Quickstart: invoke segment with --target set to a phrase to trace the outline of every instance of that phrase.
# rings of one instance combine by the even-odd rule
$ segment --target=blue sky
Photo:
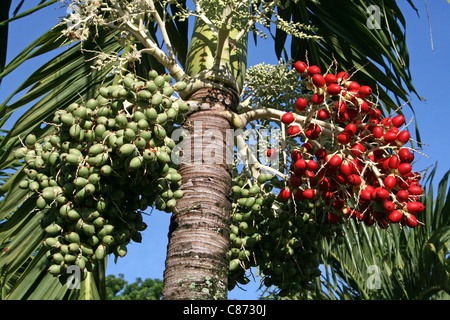
[[[427,1],[432,34],[431,38],[425,3],[420,0],[414,1],[419,11],[419,18],[406,0],[398,1],[406,20],[406,31],[407,43],[410,56],[410,65],[413,83],[417,91],[427,101],[420,101],[415,95],[410,98],[415,112],[414,116],[407,106],[404,110],[408,120],[413,116],[417,118],[422,140],[426,145],[422,151],[426,156],[416,155],[415,170],[422,170],[438,164],[435,182],[437,183],[450,168],[450,143],[450,99],[445,95],[450,92],[450,60],[448,54],[450,50],[450,42],[448,36],[450,32],[450,4],[445,0],[437,0]],[[146,278],[163,278],[164,263],[167,243],[167,234],[170,217],[167,213],[155,212],[145,219],[149,227],[143,234],[143,244],[130,244],[128,255],[115,263],[111,260],[108,265],[107,273],[117,275],[122,272],[128,282],[133,282],[137,277]],[[32,41],[54,25],[59,17],[65,13],[64,9],[56,10],[52,7],[46,9],[44,14],[35,14],[22,21],[20,20],[11,24],[9,37],[7,62],[9,61]],[[49,59],[50,55],[44,55],[25,64],[15,72],[4,79],[0,87],[0,101],[4,101],[40,64]],[[261,63],[277,63],[274,51],[270,46],[261,41],[256,49],[250,40],[249,65]],[[258,287],[257,283],[251,283],[244,287],[247,291],[236,289],[229,294],[229,299],[257,299],[259,295],[256,291]],[[35,5],[38,1],[25,1],[22,11]],[[19,1],[13,1],[13,9]]]

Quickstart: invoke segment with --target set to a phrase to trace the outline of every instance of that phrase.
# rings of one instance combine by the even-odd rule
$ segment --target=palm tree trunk
[[[189,133],[188,147],[182,151],[191,155],[180,164],[179,171],[183,178],[182,183],[183,197],[178,201],[176,210],[172,216],[164,277],[163,299],[203,300],[226,299],[228,290],[227,282],[229,263],[228,257],[230,216],[231,202],[230,196],[232,163],[228,160],[227,152],[233,152],[232,145],[226,141],[231,128],[228,120],[221,116],[221,112],[237,105],[236,98],[219,90],[205,88],[196,92],[190,99],[210,106],[210,110],[203,110],[195,112],[188,117],[185,126]]]

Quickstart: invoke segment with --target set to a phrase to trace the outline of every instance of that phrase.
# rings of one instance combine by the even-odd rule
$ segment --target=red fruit
[[[323,121],[328,119],[330,116],[330,114],[328,110],[324,109],[321,109],[317,111],[317,117],[318,119]]]
[[[329,160],[328,162],[331,166],[336,167],[340,166],[342,162],[342,157],[339,155],[333,155]]]
[[[357,143],[353,145],[351,151],[353,156],[356,157],[357,157],[363,154],[366,150],[362,143]]]
[[[301,61],[297,61],[294,65],[294,67],[298,73],[302,74],[306,71],[307,67],[307,64],[306,63]]]
[[[404,217],[403,221],[407,227],[414,228],[416,227],[418,223],[416,217],[412,214],[408,214],[408,215]]]
[[[345,132],[352,136],[356,134],[357,128],[355,124],[354,123],[350,123],[346,125],[344,129]]]
[[[380,122],[382,124],[386,127],[389,128],[391,124],[392,120],[390,117],[385,117],[387,118],[383,118]],[[397,129],[396,127],[395,129]]]
[[[394,132],[392,133],[398,134],[399,133],[399,129],[396,127],[390,127],[389,130],[389,132]]]
[[[320,68],[317,66],[314,65],[307,68],[307,73],[311,76],[313,76],[319,73],[320,73]]]
[[[314,160],[309,160],[307,163],[307,167],[305,167],[309,170],[314,171],[318,169],[319,167],[318,163]]]
[[[290,137],[295,137],[299,135],[300,135],[301,131],[301,129],[299,125],[294,125],[289,127],[287,132]]]
[[[397,156],[391,156],[389,159],[388,163],[388,167],[391,169],[397,169],[400,163],[400,162]]]
[[[372,200],[371,194],[371,190],[366,188],[367,189],[362,190],[360,194],[360,198],[363,200],[368,201]]]
[[[267,156],[270,158],[274,157],[276,154],[276,150],[272,148],[267,151]]]
[[[298,98],[295,104],[296,109],[298,112],[302,112],[303,111],[307,108],[308,104],[308,100],[302,97],[301,97],[299,98]]]
[[[384,203],[384,207],[386,211],[390,212],[394,211],[395,207],[395,204],[391,201],[385,201]]]
[[[348,181],[351,185],[356,186],[360,185],[362,181],[360,176],[356,174],[352,174],[348,177]]]
[[[327,85],[327,90],[328,94],[333,95],[338,95],[341,91],[341,86],[338,84],[334,83]]]
[[[336,76],[332,74],[326,74],[324,77],[326,82],[328,85],[334,83],[336,83],[337,79],[337,76]]]
[[[380,110],[376,108],[375,108],[369,111],[370,118],[376,120],[380,118],[381,116],[381,110]]]
[[[396,177],[392,175],[388,175],[384,180],[384,184],[386,188],[391,189],[393,189],[396,185],[397,181]]]
[[[282,190],[281,190],[279,195],[281,200],[283,201],[283,202],[288,200],[290,198],[291,194],[291,193],[288,189],[284,189]]]
[[[302,192],[302,196],[306,199],[310,200],[314,198],[315,196],[316,190],[314,189],[306,189]]]
[[[389,215],[389,220],[393,223],[397,223],[402,220],[403,216],[403,215],[400,211],[396,210],[393,210]]]
[[[392,143],[397,139],[397,135],[395,133],[391,132],[386,132],[383,136],[384,142],[390,144],[388,143]]]
[[[345,132],[338,135],[338,141],[339,143],[344,145],[349,143],[351,139],[351,135],[349,133]]]
[[[381,138],[384,134],[384,132],[382,128],[378,126],[374,127],[373,126],[372,133],[373,137],[377,139]]]
[[[295,167],[295,169],[306,170],[307,166],[307,162],[305,160],[301,159],[300,159],[296,161],[294,165]]]
[[[401,163],[398,167],[397,169],[401,176],[406,176],[411,173],[412,168],[411,164],[407,163]]]
[[[345,160],[345,162],[344,160],[340,166],[340,172],[344,174],[345,176],[349,176],[351,175],[353,171],[352,172],[352,167],[349,163],[349,162]]]
[[[365,98],[371,95],[372,94],[372,90],[371,87],[367,86],[363,86],[361,87],[360,87],[358,91],[358,95],[362,98]]]
[[[396,199],[400,202],[404,202],[408,200],[409,196],[409,194],[407,190],[399,190],[396,195]]]
[[[360,85],[356,82],[355,81],[351,81],[348,86],[347,89],[349,91],[358,92],[359,88],[360,90]]]
[[[405,148],[401,148],[398,153],[398,155],[400,159],[401,162],[405,162],[410,163],[414,160],[414,154],[409,151],[409,150]]]
[[[343,80],[347,80],[349,77],[348,73],[344,71],[342,71],[338,73],[337,76],[337,80],[339,81]]]
[[[365,101],[361,101],[359,104],[359,108],[361,113],[368,113],[370,108],[369,107],[368,103]]]
[[[410,135],[409,131],[405,131],[407,130],[403,131],[402,131],[398,133],[397,137],[398,141],[402,143],[402,144],[406,144],[410,139]]]
[[[297,160],[301,159],[301,152],[298,150],[293,150],[291,153],[291,159],[293,163],[294,161],[294,164]]]
[[[316,150],[315,155],[317,159],[325,159],[325,158],[327,154],[327,152],[325,148],[320,148]]]
[[[423,189],[419,186],[415,185],[411,185],[407,190],[409,194],[414,195],[421,195],[423,193]]]
[[[296,188],[303,184],[303,179],[302,177],[292,176],[290,179],[290,184],[292,188]]]
[[[281,120],[284,124],[288,124],[292,123],[295,119],[294,115],[292,114],[294,113],[288,112],[284,114],[283,115],[281,119]]]
[[[324,99],[324,95],[314,94],[312,98],[312,102],[314,105],[318,105],[322,103]]]
[[[308,152],[311,153],[312,149],[312,144],[308,142],[306,143],[305,143],[300,147],[303,148]]]
[[[423,211],[425,208],[423,204],[424,203],[418,202],[408,202],[407,205],[407,211],[410,213],[415,214]]]
[[[402,115],[399,115],[395,116],[392,120],[392,124],[396,127],[398,128],[402,126],[405,122],[405,117]]]
[[[345,113],[346,109],[347,106],[345,102],[341,101],[337,101],[335,105],[336,109],[336,113],[339,118],[339,115]]]
[[[348,113],[342,113],[338,115],[337,114],[336,121],[343,123],[347,122],[349,118],[349,117]]]
[[[381,200],[385,201],[389,198],[390,194],[389,191],[381,187],[376,187],[378,188],[375,188],[371,195],[373,200]]]
[[[313,84],[317,87],[321,88],[321,87],[325,86],[326,82],[324,78],[321,74],[315,74],[312,78]]]
[[[300,189],[299,189],[295,192],[294,197],[294,198],[298,200],[302,200],[304,199],[303,196],[303,191]]]
[[[340,219],[341,218],[337,215],[333,213],[329,213],[328,218],[328,222],[332,225],[334,225],[338,223]]]

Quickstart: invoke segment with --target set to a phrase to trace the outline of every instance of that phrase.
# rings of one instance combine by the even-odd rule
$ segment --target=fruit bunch
[[[127,245],[130,241],[141,242],[141,233],[146,227],[142,214],[146,208],[155,204],[159,210],[171,212],[183,194],[180,189],[181,177],[171,159],[171,151],[176,145],[169,136],[173,129],[184,120],[184,115],[189,109],[187,103],[174,97],[175,92],[183,90],[187,85],[183,82],[172,83],[171,77],[151,71],[148,79],[142,79],[130,73],[122,77],[118,83],[98,88],[98,95],[82,104],[73,103],[65,110],[57,110],[50,125],[54,129],[52,133],[38,140],[34,134],[29,134],[23,141],[23,146],[16,151],[16,157],[25,159],[25,172],[27,179],[21,181],[20,187],[28,190],[36,199],[36,208],[46,212],[42,225],[47,235],[42,244],[47,247],[50,264],[48,272],[59,277],[64,275],[68,266],[75,265],[82,270],[91,270],[97,261],[111,254],[121,258],[127,254]]]
[[[235,177],[233,181],[232,193],[235,200],[233,207],[230,237],[230,245],[229,256],[230,262],[229,289],[234,288],[238,283],[245,284],[249,282],[247,270],[256,266],[264,279],[264,283],[267,287],[274,285],[281,289],[280,295],[313,289],[313,279],[321,274],[319,269],[321,248],[317,239],[334,236],[339,229],[340,225],[332,225],[327,222],[327,217],[324,203],[320,200],[314,201],[292,202],[277,202],[277,192],[284,186],[284,181],[267,173],[262,173],[254,180],[244,173]]]
[[[310,101],[300,96],[295,105],[295,111],[283,114],[280,121],[288,127],[288,138],[300,140],[299,147],[291,150],[290,169],[290,178],[278,196],[281,201],[322,199],[331,207],[328,217],[330,224],[338,223],[342,217],[351,217],[370,225],[376,224],[385,229],[392,222],[414,228],[418,223],[416,215],[425,209],[419,200],[422,190],[420,183],[421,175],[411,169],[415,151],[407,145],[411,138],[403,115],[385,116],[374,100],[371,88],[350,80],[347,72],[321,74],[319,67],[299,61],[295,63],[295,68],[304,80],[306,88],[314,92]]]

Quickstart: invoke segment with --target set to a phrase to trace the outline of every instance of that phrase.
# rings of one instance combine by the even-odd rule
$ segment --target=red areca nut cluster
[[[372,100],[372,89],[349,79],[349,75],[344,71],[335,75],[330,73],[322,75],[319,67],[299,61],[294,64],[296,70],[307,82],[307,88],[314,91],[311,101],[303,97],[298,98],[295,105],[296,112],[286,112],[280,119],[287,127],[287,135],[292,138],[300,137],[302,145],[299,149],[292,150],[289,181],[279,195],[280,201],[287,201],[292,198],[299,200],[313,200],[320,197],[331,207],[328,219],[331,224],[338,223],[343,216],[357,219],[369,225],[376,223],[385,229],[391,223],[400,223],[409,227],[415,227],[418,223],[416,215],[424,210],[424,205],[418,200],[423,191],[420,184],[421,175],[411,170],[414,153],[404,145],[410,141],[410,134],[406,127],[404,116],[383,117],[381,111]],[[296,113],[306,115],[304,122],[296,120]],[[322,135],[327,135],[328,139],[322,139]]]

